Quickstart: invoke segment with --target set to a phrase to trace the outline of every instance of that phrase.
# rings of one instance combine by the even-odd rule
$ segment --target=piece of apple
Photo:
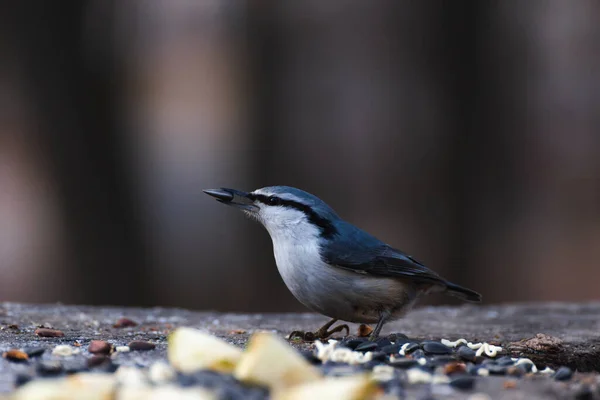
[[[334,378],[327,378],[320,380],[298,385],[274,393],[273,400],[303,400],[307,399],[316,400],[329,400],[333,399],[340,400],[368,400],[375,399],[379,391],[377,384],[366,375],[361,374],[357,375]]]
[[[183,388],[172,385],[162,385],[164,386],[149,387],[124,387],[119,389],[115,398],[115,400],[162,400],[166,399],[189,400],[217,400],[218,396],[207,389],[196,387]]]
[[[207,333],[191,328],[183,327],[175,330],[168,338],[168,360],[175,369],[181,372],[188,373],[192,373],[199,370],[207,369],[219,372],[230,373],[235,367],[242,354],[241,349]]]
[[[80,373],[62,378],[48,379],[35,379],[21,387],[15,392],[11,398],[13,400],[28,400],[32,399],[41,400],[113,400],[116,387],[116,379],[112,374],[90,373]]]
[[[234,371],[234,376],[241,381],[268,387],[272,390],[277,390],[299,384],[321,379],[322,375],[316,368],[309,363],[294,349],[281,338],[271,332],[258,332],[251,337],[247,348],[238,363]]]

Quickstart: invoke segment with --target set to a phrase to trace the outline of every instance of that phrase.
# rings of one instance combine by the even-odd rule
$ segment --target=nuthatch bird
[[[300,335],[306,339],[325,338],[344,329],[348,332],[348,325],[341,325],[331,331],[327,330],[338,320],[356,323],[377,324],[370,336],[371,340],[377,338],[384,324],[388,321],[399,319],[408,312],[422,295],[437,292],[442,292],[470,302],[481,302],[481,295],[474,291],[449,282],[414,258],[392,247],[339,217],[332,208],[315,196],[299,189],[285,186],[274,186],[258,189],[249,193],[227,188],[203,190],[207,194],[215,198],[220,202],[240,209],[263,224],[271,236],[277,268],[287,287],[298,300],[309,309],[333,318],[316,332]],[[299,333],[294,331],[290,337]]]

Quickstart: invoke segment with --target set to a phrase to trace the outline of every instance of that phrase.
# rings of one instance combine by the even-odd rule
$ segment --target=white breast
[[[322,261],[319,248],[320,234],[319,228],[308,222],[303,213],[290,214],[293,210],[285,210],[287,218],[280,218],[279,211],[274,210],[268,215],[261,215],[261,221],[271,235],[277,267],[286,285],[295,297],[309,309],[331,317],[353,322],[373,323],[378,321],[380,309],[390,309],[394,318],[403,313],[408,305],[412,305],[415,295],[400,282],[389,278],[381,278],[360,274],[330,265]]]
[[[321,259],[318,242],[319,238],[319,232],[316,227],[306,221],[299,221],[297,225],[292,229],[276,229],[272,232],[270,232],[273,243],[274,254],[278,270],[284,281],[287,286],[297,299],[310,308],[310,298],[313,293],[306,293],[306,287],[311,285],[318,276],[322,275],[324,264]]]

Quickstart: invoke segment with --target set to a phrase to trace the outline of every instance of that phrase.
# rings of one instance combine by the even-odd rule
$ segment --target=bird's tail
[[[463,300],[471,302],[481,302],[482,296],[478,293],[474,291],[452,283],[450,282],[446,282],[446,293],[452,296],[457,297]]]

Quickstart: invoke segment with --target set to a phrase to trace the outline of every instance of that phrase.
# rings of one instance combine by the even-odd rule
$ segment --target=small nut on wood
[[[130,319],[126,318],[123,317],[123,318],[118,319],[113,326],[115,328],[135,327],[135,326],[139,325],[134,321]]]
[[[517,384],[515,380],[506,380],[505,382],[504,380],[503,387],[506,389],[515,389],[517,386]]]
[[[25,361],[29,358],[27,354],[24,352],[20,350],[16,349],[12,349],[3,353],[3,358],[5,358],[11,361],[19,362],[21,361]]]
[[[369,325],[361,324],[358,328],[358,330],[357,335],[360,337],[367,337],[372,333],[373,329]]]
[[[142,351],[151,350],[155,349],[156,345],[150,342],[138,340],[134,340],[129,343],[128,346],[129,347],[131,351]]]
[[[87,360],[86,365],[87,363],[88,368],[94,368],[106,365],[110,363],[111,363],[111,358],[106,355],[95,355],[88,359]]]
[[[37,328],[35,332],[36,335],[42,337],[63,337],[65,336],[63,332],[59,330],[55,329],[43,328]]]
[[[101,340],[92,340],[89,345],[88,350],[90,353],[95,354],[110,354],[113,348],[113,346],[109,343],[105,341]]]
[[[466,370],[466,366],[464,363],[458,362],[452,362],[447,364],[444,367],[444,372],[447,376],[448,375],[456,373],[464,373]]]

